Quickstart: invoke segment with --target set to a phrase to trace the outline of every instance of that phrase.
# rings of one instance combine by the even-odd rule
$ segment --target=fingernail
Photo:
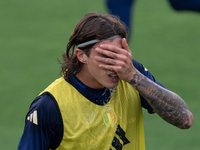
[[[126,37],[125,39],[126,44],[127,42]]]
[[[105,46],[101,44],[100,47],[104,48],[103,47]]]
[[[98,47],[94,50],[99,51],[100,49]]]

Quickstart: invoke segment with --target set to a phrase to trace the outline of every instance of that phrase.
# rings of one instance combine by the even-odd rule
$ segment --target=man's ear
[[[75,53],[79,61],[83,63],[86,63],[86,60],[87,56],[82,50],[78,49],[77,50],[76,48]]]

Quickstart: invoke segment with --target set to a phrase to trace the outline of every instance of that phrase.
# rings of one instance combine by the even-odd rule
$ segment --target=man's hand
[[[125,38],[123,38],[122,41],[122,48],[113,45],[105,44],[100,44],[100,46],[95,49],[96,51],[106,57],[95,56],[95,59],[100,62],[102,62],[103,63],[98,66],[106,70],[110,70],[116,72],[120,79],[121,79],[127,82],[130,82],[133,77],[134,72],[135,74],[135,69],[132,62],[132,53],[130,50]]]

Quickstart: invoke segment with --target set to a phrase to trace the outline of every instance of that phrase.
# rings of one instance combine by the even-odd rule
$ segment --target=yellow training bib
[[[60,150],[145,150],[144,134],[143,125],[142,109],[139,94],[129,83],[120,80],[118,86],[114,89],[112,89],[112,96],[108,103],[102,106],[93,103],[81,94],[72,86],[61,77],[55,81],[42,92],[41,94],[48,91],[53,95],[57,102],[59,106],[63,121],[64,128],[64,132],[62,141],[57,149]]]

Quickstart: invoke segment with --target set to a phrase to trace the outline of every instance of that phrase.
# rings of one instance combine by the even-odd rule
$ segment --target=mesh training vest
[[[64,131],[63,138],[57,150],[145,150],[144,134],[143,125],[142,109],[139,94],[129,83],[119,80],[119,84],[116,88],[112,90],[112,96],[108,103],[102,106],[93,103],[87,99],[81,94],[72,86],[61,77],[55,81],[45,89],[42,93],[48,91],[53,95],[57,102],[63,119]]]

